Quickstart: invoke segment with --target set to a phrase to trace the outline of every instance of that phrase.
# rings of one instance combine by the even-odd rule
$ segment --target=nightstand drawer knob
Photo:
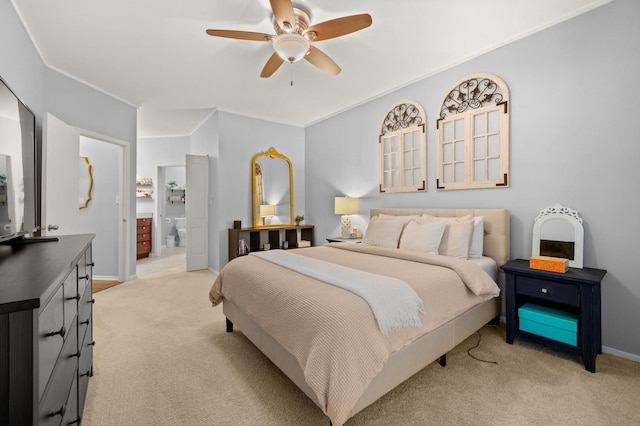
[[[541,290],[543,294],[547,294],[548,293],[548,289],[546,288],[542,288]]]

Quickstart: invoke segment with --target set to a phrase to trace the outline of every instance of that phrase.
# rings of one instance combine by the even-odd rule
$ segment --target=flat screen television
[[[26,236],[33,235],[38,229],[38,208],[37,183],[38,176],[36,156],[35,117],[33,113],[9,88],[0,77],[0,244],[4,244]]]

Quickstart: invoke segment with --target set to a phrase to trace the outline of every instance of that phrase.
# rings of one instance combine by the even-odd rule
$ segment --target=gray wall
[[[317,240],[339,233],[339,218],[333,214],[333,197],[337,195],[361,196],[360,215],[353,223],[365,227],[369,208],[376,206],[423,207],[501,207],[511,210],[511,253],[513,258],[528,258],[531,254],[533,220],[538,211],[550,205],[560,203],[578,210],[585,222],[585,266],[609,270],[602,285],[603,340],[606,350],[640,360],[640,339],[630,325],[640,323],[640,285],[634,265],[640,236],[640,222],[636,218],[640,205],[637,187],[640,146],[637,142],[637,119],[640,115],[640,90],[637,81],[640,70],[640,32],[638,28],[640,1],[618,0],[561,24],[486,54],[306,128],[306,178],[307,222],[317,225]],[[456,80],[474,72],[491,72],[503,78],[509,87],[511,96],[511,186],[506,189],[467,190],[441,192],[435,191],[435,123],[441,98]],[[378,190],[378,127],[383,113],[396,102],[406,98],[417,100],[425,109],[427,117],[428,171],[428,193],[380,194]]]
[[[305,180],[306,182],[304,128],[275,123],[246,117],[224,112],[218,112],[219,123],[220,158],[218,171],[220,196],[219,197],[220,214],[219,221],[219,265],[224,266],[228,259],[228,238],[227,229],[233,227],[233,220],[241,220],[243,228],[252,226],[251,159],[257,153],[266,151],[272,146],[291,160],[293,170],[295,214],[303,214],[306,205]]]
[[[41,142],[42,121],[44,112],[53,114],[68,124],[93,133],[117,139],[128,144],[133,148],[129,171],[131,178],[131,186],[135,185],[136,108],[45,67],[10,2],[0,0],[0,75],[17,95],[36,115],[37,140]],[[129,248],[130,252],[129,267],[131,272],[135,272],[135,238],[131,238]],[[129,218],[135,217],[135,193],[131,192],[129,200]],[[135,220],[129,220],[130,235],[135,235]],[[76,158],[69,164],[76,168]]]

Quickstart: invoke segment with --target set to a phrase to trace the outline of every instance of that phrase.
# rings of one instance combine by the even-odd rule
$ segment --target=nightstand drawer
[[[522,276],[518,276],[516,282],[516,293],[544,300],[547,300],[572,306],[580,307],[580,298],[579,287],[575,285],[559,283],[549,280],[545,280]]]

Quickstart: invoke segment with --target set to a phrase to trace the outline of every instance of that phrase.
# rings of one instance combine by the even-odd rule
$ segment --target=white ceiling
[[[59,1],[11,0],[46,65],[51,68],[138,107],[138,137],[188,136],[216,109],[286,124],[305,126],[508,43],[590,10],[612,0],[307,0],[295,2],[311,12],[311,24],[353,14],[369,13],[374,21],[371,27],[339,38],[314,43],[343,69],[337,77],[324,73],[305,61],[283,65],[271,78],[261,79],[258,74],[273,51],[270,43],[236,40],[207,36],[205,29],[229,29],[274,34],[269,0],[112,0],[104,1],[70,0]]]

